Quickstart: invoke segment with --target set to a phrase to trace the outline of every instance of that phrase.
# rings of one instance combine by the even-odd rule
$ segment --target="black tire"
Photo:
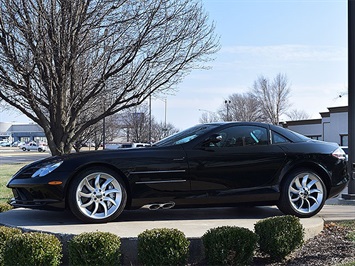
[[[26,151],[26,148],[24,147],[21,149],[24,151]]]
[[[95,168],[90,168],[78,174],[73,180],[68,190],[68,203],[71,210],[76,217],[85,222],[90,223],[100,223],[109,222],[117,218],[121,214],[125,207],[127,199],[126,189],[123,181],[115,172],[109,169],[101,167],[93,167]]]
[[[326,187],[323,181],[316,173],[309,169],[301,169],[294,171],[286,176],[281,185],[280,198],[278,203],[278,207],[283,213],[296,216],[300,218],[307,218],[315,215],[322,209],[324,204],[327,197],[327,192]]]
[[[43,151],[42,148],[38,148],[38,152],[42,152]]]

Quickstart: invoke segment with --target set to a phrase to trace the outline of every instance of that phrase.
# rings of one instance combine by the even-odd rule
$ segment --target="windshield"
[[[217,127],[219,125],[207,124],[201,124],[203,125],[199,125],[192,127],[180,132],[163,139],[155,143],[153,146],[169,146],[187,143],[199,136]]]

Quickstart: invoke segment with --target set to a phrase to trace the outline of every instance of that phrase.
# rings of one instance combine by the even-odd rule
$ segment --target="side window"
[[[273,131],[272,132],[272,143],[276,144],[281,143],[286,143],[291,142],[288,139],[277,133]]]
[[[222,140],[219,144],[220,147],[235,147],[255,145],[268,145],[268,138],[267,129],[262,127],[254,126],[234,126],[224,130],[218,133],[222,136]]]

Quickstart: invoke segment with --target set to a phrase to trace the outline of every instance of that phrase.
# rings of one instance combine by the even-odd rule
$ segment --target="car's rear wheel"
[[[279,209],[286,214],[294,215],[301,218],[305,218],[310,217],[318,213],[322,208],[324,204],[327,197],[327,193],[325,185],[323,181],[317,174],[312,171],[308,169],[300,169],[289,174],[286,178],[281,186],[281,192],[280,199],[278,205]]]
[[[43,151],[42,148],[38,148],[38,152],[42,152]]]
[[[95,223],[108,222],[117,218],[121,213],[126,205],[127,197],[126,191],[123,180],[114,172],[106,168],[98,167],[100,168],[91,168],[81,173],[74,179],[69,188],[68,199],[68,203],[73,214],[84,222]]]

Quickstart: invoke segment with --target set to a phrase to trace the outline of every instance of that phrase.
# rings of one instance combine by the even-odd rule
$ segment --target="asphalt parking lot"
[[[27,163],[30,163],[34,161],[49,157],[52,155],[49,151],[44,152],[32,151],[23,151],[17,147],[0,147],[0,165],[5,164]],[[88,148],[82,148],[82,151],[87,151],[90,149]],[[92,147],[91,150],[95,150]],[[75,152],[74,149],[73,152]]]

